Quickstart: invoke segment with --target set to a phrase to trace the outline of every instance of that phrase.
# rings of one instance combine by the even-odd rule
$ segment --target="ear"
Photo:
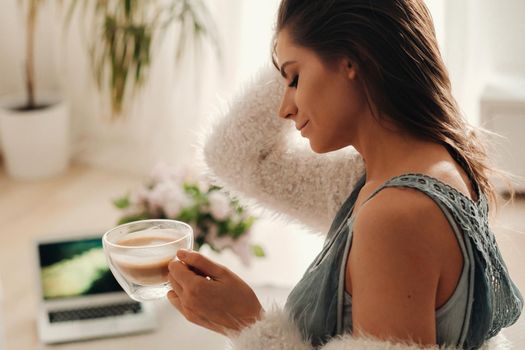
[[[345,59],[342,59],[343,68],[347,77],[352,80],[355,80],[357,76],[357,73],[356,66],[353,61],[352,61],[347,58],[343,58]]]

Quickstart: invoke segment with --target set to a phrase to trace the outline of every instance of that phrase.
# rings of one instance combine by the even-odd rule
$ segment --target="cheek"
[[[356,124],[366,116],[369,109],[368,103],[366,97],[361,89],[356,84],[352,83],[340,88],[339,90],[332,95],[330,103],[334,117],[336,120],[337,126],[343,130],[350,128],[354,128]]]
[[[316,128],[316,133],[328,134],[331,138],[349,128],[353,128],[356,122],[366,111],[368,107],[364,94],[360,86],[357,82],[350,82],[337,76],[331,76],[326,73],[322,78],[303,80],[303,83],[297,91],[295,97],[295,101],[299,111],[300,118],[310,120]]]
[[[309,135],[311,149],[318,153],[323,153],[333,151],[350,145],[355,136],[355,130],[357,130],[359,122],[365,114],[368,104],[356,90],[339,87],[338,88],[329,90],[325,89],[323,93],[319,93],[314,100],[318,103],[312,103],[314,119],[314,124]]]
[[[299,113],[300,118],[316,120],[323,119],[328,107],[333,103],[333,92],[331,91],[333,88],[330,78],[316,71],[312,73],[306,73],[302,75],[299,81],[299,86],[295,93],[295,100]]]
[[[366,113],[369,109],[369,105],[367,97],[363,88],[361,84],[357,81],[353,81],[347,86],[346,93],[348,104],[348,109],[355,115],[362,115]]]

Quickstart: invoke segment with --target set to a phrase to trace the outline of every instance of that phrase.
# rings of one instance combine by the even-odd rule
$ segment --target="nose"
[[[287,119],[296,115],[297,113],[297,107],[296,105],[291,91],[286,91],[282,99],[278,115],[282,118]]]

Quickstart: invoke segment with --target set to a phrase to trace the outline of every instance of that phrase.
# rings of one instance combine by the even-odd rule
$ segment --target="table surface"
[[[64,175],[48,180],[29,182],[11,180],[0,170],[0,279],[2,283],[3,297],[0,315],[3,319],[7,350],[56,349],[148,349],[225,349],[226,338],[189,323],[165,301],[157,305],[160,327],[151,333],[48,346],[42,345],[37,337],[35,317],[38,305],[32,250],[34,240],[50,234],[78,232],[80,234],[113,226],[119,214],[108,199],[117,197],[138,185],[142,179],[129,175],[74,166]],[[310,252],[301,257],[288,258],[291,242],[285,242],[265,263],[264,272],[258,267],[241,270],[240,276],[250,281],[264,306],[274,302],[283,303],[289,290],[312,257],[316,252]],[[514,206],[503,210],[501,217],[506,223],[497,229],[496,236],[512,277],[520,288],[525,292],[525,219],[525,200]],[[525,348],[525,317],[521,317],[517,324],[505,330],[505,334],[512,340],[517,348]],[[266,287],[258,275],[273,273],[278,283]],[[270,234],[279,234],[276,226],[268,226],[264,230]],[[283,273],[283,267],[292,268],[293,272]],[[293,260],[305,260],[294,267]],[[286,256],[286,265],[280,261]],[[294,243],[298,237],[292,237]]]

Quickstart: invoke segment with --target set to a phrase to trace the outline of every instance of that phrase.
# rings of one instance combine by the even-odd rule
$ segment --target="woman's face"
[[[358,78],[356,69],[348,59],[341,59],[333,63],[323,63],[320,57],[312,50],[295,45],[288,34],[288,30],[284,29],[277,36],[276,54],[279,67],[286,82],[285,92],[279,111],[279,117],[293,120],[297,129],[301,132],[302,136],[308,138],[313,151],[320,153],[330,152],[354,144],[360,123],[369,111],[365,93]]]

